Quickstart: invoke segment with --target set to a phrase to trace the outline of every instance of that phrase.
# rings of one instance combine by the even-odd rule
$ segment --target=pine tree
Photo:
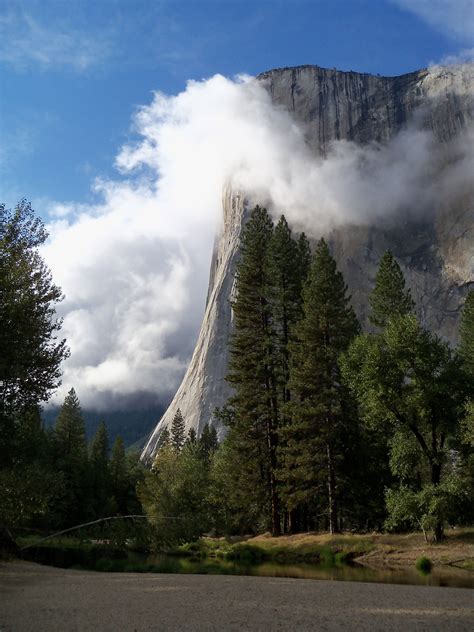
[[[202,431],[201,436],[199,440],[199,447],[202,454],[204,458],[208,461],[210,461],[212,457],[217,450],[219,446],[218,438],[216,429],[212,426],[206,423]]]
[[[157,452],[163,448],[169,446],[171,439],[170,430],[166,427],[164,427],[161,431],[158,439],[157,446]]]
[[[290,369],[290,388],[293,397],[288,406],[292,422],[282,430],[286,440],[284,463],[281,474],[285,484],[285,493],[289,507],[295,507],[302,503],[311,503],[319,495],[327,498],[329,525],[331,533],[338,531],[338,466],[344,455],[343,444],[347,427],[351,425],[353,412],[348,394],[341,383],[339,357],[360,329],[347,295],[347,288],[325,241],[321,240],[318,244],[303,293],[303,317],[296,327]]]
[[[55,466],[64,479],[64,493],[58,504],[64,525],[72,525],[77,524],[88,515],[90,495],[88,475],[88,460],[85,427],[79,401],[74,389],[72,388],[67,395],[59,412],[54,429],[54,436]]]
[[[369,319],[371,323],[377,327],[382,328],[386,326],[390,317],[397,315],[403,315],[413,312],[414,306],[410,290],[405,289],[405,280],[399,265],[390,251],[386,251],[382,257],[379,264],[379,268],[377,273],[375,286],[370,296],[369,300],[371,308],[371,313]]]
[[[289,343],[294,325],[302,317],[302,283],[308,272],[304,270],[307,253],[305,249],[307,244],[300,237],[300,242],[295,242],[285,217],[282,215],[274,230],[268,251],[269,300],[274,338],[274,358],[276,379],[278,384],[278,396],[282,404],[289,402],[290,394],[288,389],[289,369]]]
[[[107,430],[104,422],[102,421],[99,426],[90,446],[90,465],[92,484],[92,498],[95,515],[97,517],[102,517],[108,514],[110,509],[109,503],[110,489],[110,483],[108,457],[109,450]]]
[[[195,444],[197,441],[197,436],[196,432],[194,428],[190,428],[188,432],[188,435],[186,441],[187,444]]]
[[[269,515],[272,533],[276,535],[280,532],[280,504],[277,487],[276,474],[277,465],[278,415],[277,388],[274,363],[274,345],[269,298],[269,287],[268,252],[273,231],[273,225],[266,209],[256,206],[242,233],[241,255],[236,274],[236,299],[233,304],[234,330],[230,345],[230,371],[227,379],[236,391],[230,401],[233,411],[234,423],[230,430],[230,441],[246,465],[237,474],[239,478],[238,484],[248,489],[249,499],[254,498],[263,508],[263,514]]]
[[[304,232],[302,232],[297,243],[297,261],[298,269],[299,289],[298,293],[302,301],[302,291],[308,275],[311,264],[312,256],[310,243]]]
[[[123,514],[127,513],[128,482],[126,457],[124,443],[121,436],[117,436],[112,449],[109,465],[109,469],[111,493],[115,506],[115,511],[119,514]]]
[[[176,452],[180,452],[184,446],[185,440],[185,422],[180,409],[178,408],[176,412],[171,425],[170,440],[171,445]]]
[[[471,291],[467,296],[464,305],[462,313],[459,332],[460,336],[459,349],[458,347],[459,353],[462,358],[465,369],[474,381],[474,291]]]
[[[71,389],[66,396],[57,418],[54,431],[55,442],[58,453],[63,457],[69,457],[83,461],[87,458],[85,425],[81,410],[80,403],[74,388]]]
[[[105,468],[108,461],[108,452],[109,450],[107,429],[105,423],[101,421],[91,443],[90,452],[90,460],[92,464],[100,467]]]

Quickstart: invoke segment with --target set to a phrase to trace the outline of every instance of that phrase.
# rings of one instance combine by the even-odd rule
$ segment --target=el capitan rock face
[[[474,120],[474,65],[467,65],[422,70],[398,77],[384,77],[305,66],[272,70],[256,77],[269,92],[275,104],[289,111],[303,129],[308,145],[315,154],[324,155],[332,141],[341,139],[363,144],[388,141],[416,115],[421,126],[432,130],[438,142],[446,144],[465,133]],[[474,190],[469,194],[441,206],[426,219],[411,220],[409,215],[385,225],[367,226],[354,225],[337,228],[325,234],[352,294],[352,302],[363,324],[367,325],[366,303],[368,294],[373,285],[379,258],[390,247],[402,266],[424,324],[452,342],[456,341],[457,321],[463,297],[474,284]],[[244,195],[226,188],[223,193],[223,219],[221,231],[216,240],[211,267],[207,304],[202,326],[191,362],[173,401],[153,432],[141,456],[148,460],[154,454],[161,429],[170,425],[177,408],[181,409],[188,428],[193,427],[199,434],[206,422],[214,423],[221,437],[225,432],[212,417],[215,408],[224,404],[231,391],[224,378],[227,372],[228,342],[232,326],[230,302],[240,234],[247,210]]]

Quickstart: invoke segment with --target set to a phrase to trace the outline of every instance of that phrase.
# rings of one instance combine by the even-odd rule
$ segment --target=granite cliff
[[[307,144],[314,154],[325,156],[332,141],[347,140],[363,145],[373,142],[386,143],[415,118],[419,127],[432,131],[437,142],[448,150],[455,140],[467,134],[474,122],[474,65],[469,64],[418,71],[397,77],[384,77],[305,66],[271,70],[256,77],[268,91],[274,104],[288,111],[303,130]],[[452,343],[456,342],[458,316],[463,298],[474,282],[474,192],[472,188],[438,204],[428,216],[411,215],[409,208],[400,216],[375,225],[344,225],[328,231],[325,235],[350,288],[354,306],[363,324],[367,327],[366,298],[373,284],[379,258],[390,247],[402,266],[424,323]],[[224,404],[231,391],[225,381],[228,356],[227,346],[232,326],[230,302],[240,233],[248,208],[244,192],[237,192],[227,185],[223,192],[223,223],[215,243],[211,267],[206,309],[200,333],[189,367],[171,404],[152,434],[143,452],[142,458],[149,459],[154,454],[161,429],[170,425],[177,408],[181,409],[188,428],[193,427],[199,433],[207,422],[214,423],[221,437],[225,431],[213,417],[214,408]]]

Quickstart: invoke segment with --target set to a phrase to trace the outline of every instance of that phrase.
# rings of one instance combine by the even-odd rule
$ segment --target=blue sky
[[[114,159],[121,146],[132,138],[131,118],[137,106],[150,103],[154,89],[173,95],[183,90],[188,79],[203,79],[218,73],[230,76],[243,72],[253,75],[271,68],[309,63],[341,69],[393,75],[415,70],[472,46],[472,3],[468,0],[268,0],[172,1],[98,0],[92,1],[0,0],[0,199],[11,207],[22,195],[33,201],[38,210],[44,213],[52,202],[90,202],[95,198],[90,188],[96,177],[114,177]]]

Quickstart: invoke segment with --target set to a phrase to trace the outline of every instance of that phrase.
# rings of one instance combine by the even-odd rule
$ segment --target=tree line
[[[135,492],[136,485],[143,476],[143,468],[136,453],[126,454],[123,440],[119,435],[110,449],[106,425],[102,422],[89,444],[86,439],[85,425],[78,397],[72,388],[65,398],[53,427],[45,430],[38,407],[29,407],[15,414],[13,425],[15,432],[8,452],[0,470],[0,514],[3,527],[23,533],[34,531],[57,531],[101,518],[117,515],[142,514],[142,509]]]
[[[47,233],[43,224],[25,199],[12,210],[0,204],[0,544],[5,531],[24,529],[56,530],[113,514],[142,513],[135,492],[136,483],[143,474],[137,455],[126,455],[123,440],[119,436],[110,452],[106,427],[102,423],[91,443],[87,445],[84,421],[77,396],[73,389],[69,392],[58,414],[54,428],[48,430],[43,426],[40,407],[60,385],[61,362],[70,355],[65,340],[60,338],[61,320],[56,315],[56,307],[62,299],[61,290],[53,282],[51,274],[37,250],[46,241]]]
[[[60,384],[60,364],[69,354],[55,309],[63,297],[37,251],[48,235],[28,203],[22,200],[12,212],[0,204],[0,544],[6,529],[34,528],[51,531],[109,515],[146,512],[156,542],[191,540],[206,532],[218,535],[271,531],[274,535],[312,530],[421,530],[438,541],[446,524],[473,524],[474,510],[474,291],[467,294],[460,322],[459,345],[455,350],[421,324],[401,270],[391,252],[383,254],[369,302],[371,331],[362,332],[348,295],[347,287],[323,238],[312,252],[305,234],[294,236],[283,215],[275,226],[265,209],[256,206],[244,228],[235,280],[234,320],[228,378],[234,395],[215,415],[228,429],[220,445],[213,424],[185,434],[186,421],[178,409],[170,429],[161,431],[159,452],[148,470],[139,464],[137,456],[127,455],[119,437],[110,452],[105,424],[101,426],[88,446],[78,396],[71,389],[60,410],[54,428],[46,431],[41,422],[40,407]]]
[[[390,251],[382,255],[373,290],[369,298],[371,331],[363,333],[350,302],[347,287],[326,242],[321,238],[313,254],[305,234],[294,237],[283,215],[275,226],[265,209],[256,206],[244,228],[236,274],[236,297],[233,303],[234,329],[230,342],[230,365],[227,379],[235,391],[225,407],[215,413],[227,427],[227,437],[201,470],[195,463],[197,516],[202,516],[201,533],[212,528],[215,533],[246,533],[270,530],[273,535],[311,530],[423,530],[427,538],[442,539],[444,524],[469,524],[474,519],[474,292],[468,294],[461,319],[459,347],[455,350],[421,325],[400,267]],[[173,484],[184,491],[188,464],[194,461],[192,442],[183,450],[160,450],[144,484],[148,494],[145,505],[153,521],[163,514],[164,499],[171,496],[163,469],[173,470]],[[183,496],[193,496],[192,484]]]

